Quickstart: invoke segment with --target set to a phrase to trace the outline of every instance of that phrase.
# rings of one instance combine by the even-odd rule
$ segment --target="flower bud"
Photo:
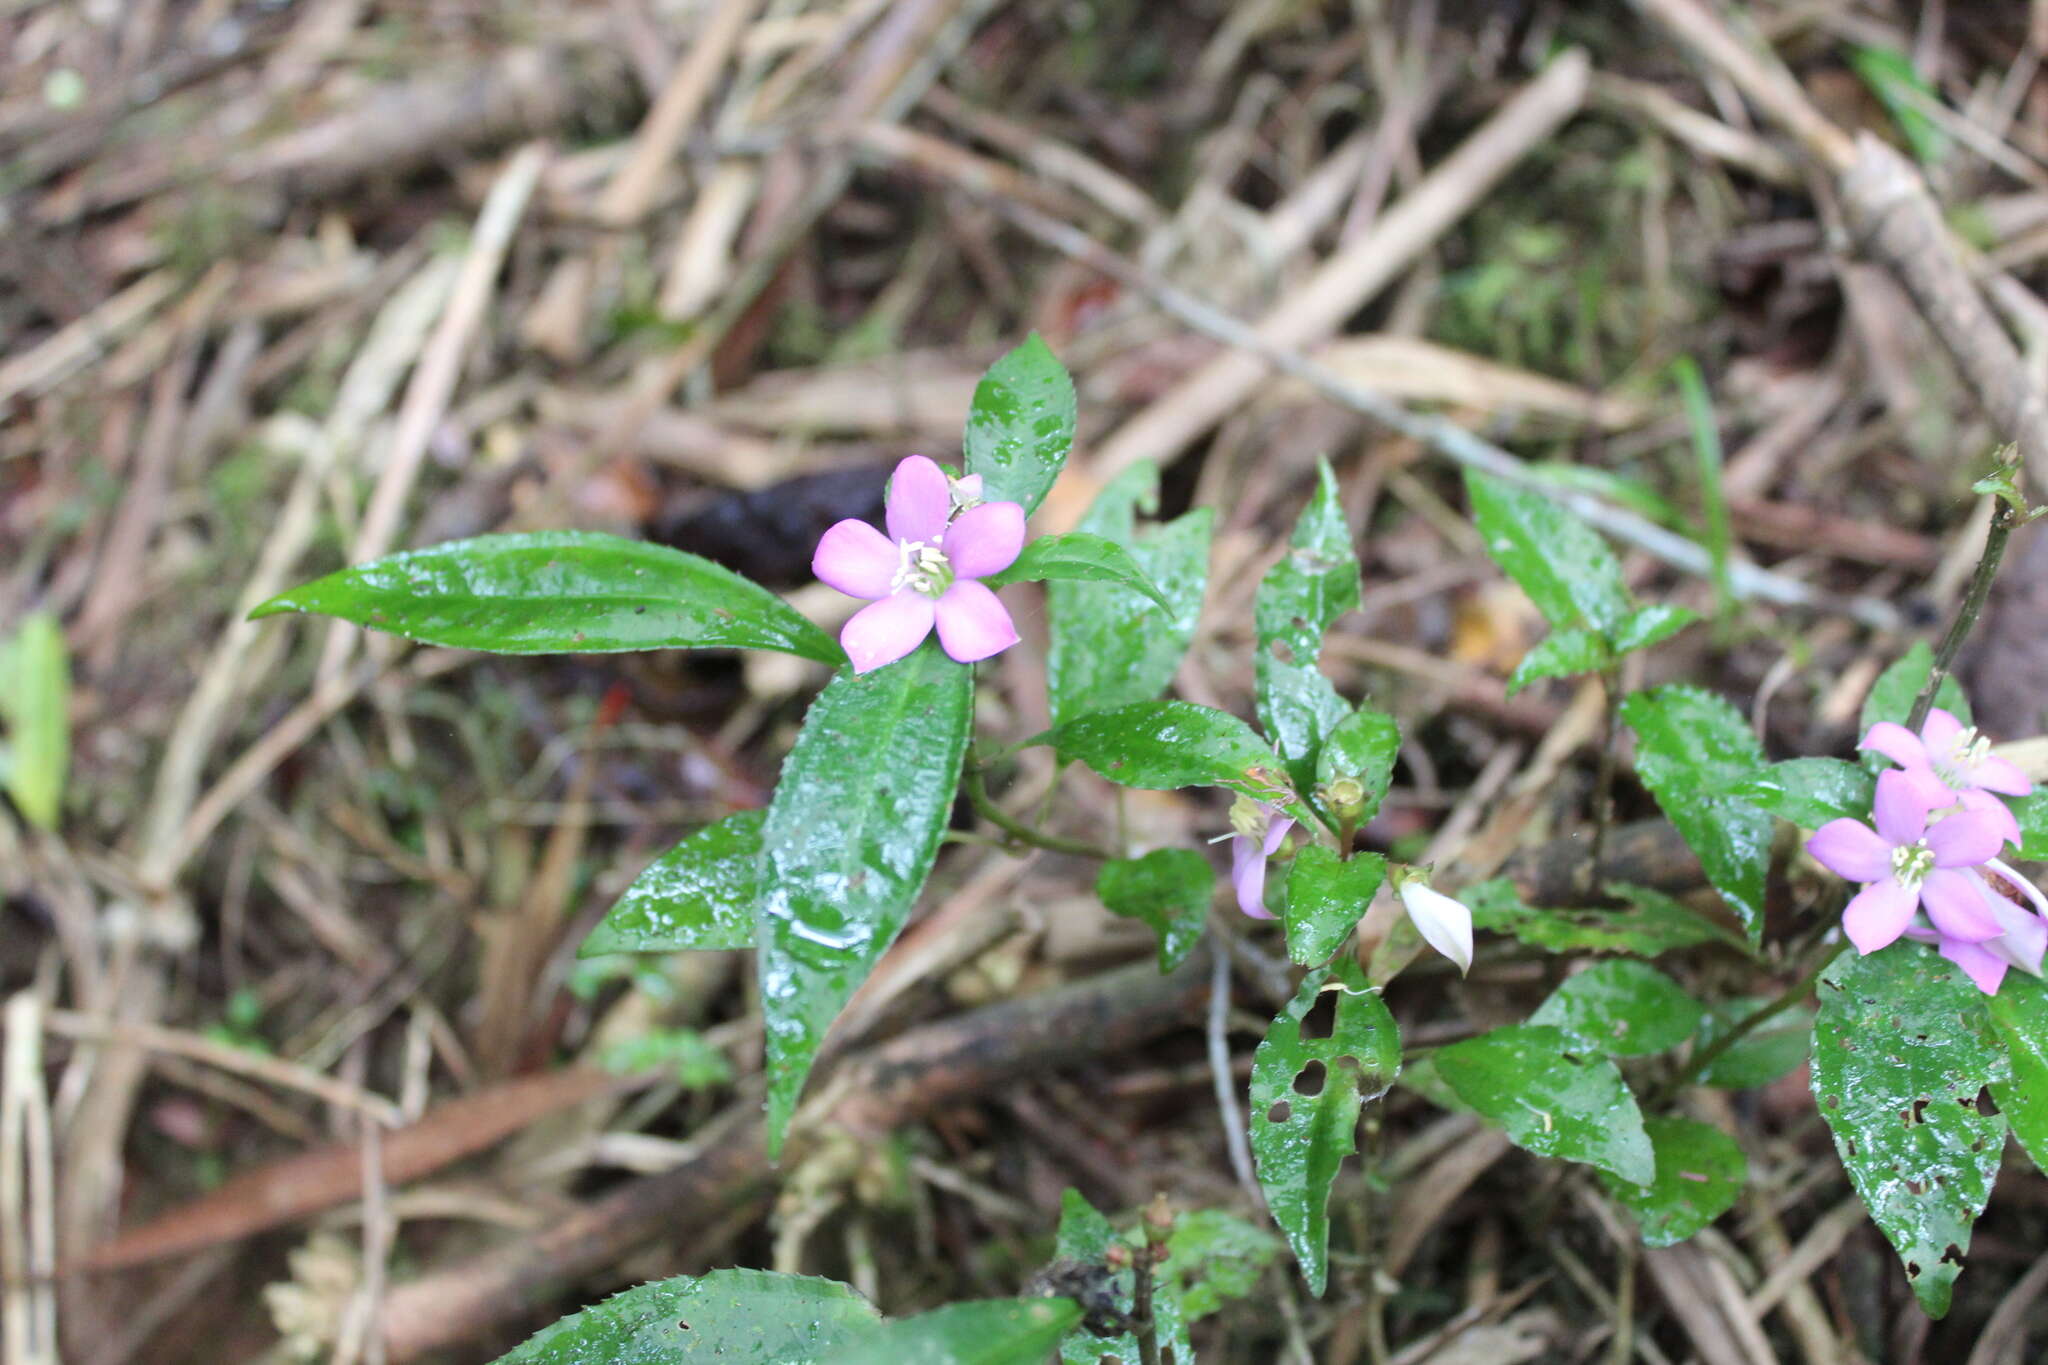
[[[1339,821],[1353,824],[1363,815],[1367,796],[1366,787],[1357,777],[1341,776],[1323,784],[1320,793],[1322,800]]]

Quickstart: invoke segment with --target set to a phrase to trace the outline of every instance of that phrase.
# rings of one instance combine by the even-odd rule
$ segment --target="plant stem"
[[[1709,1045],[1699,1050],[1663,1089],[1668,1094],[1682,1090],[1703,1074],[1736,1043],[1766,1022],[1794,1006],[1811,992],[1820,976],[1840,953],[1834,945],[1828,945],[1827,950],[1818,962],[1771,1002],[1745,1017]]]
[[[2010,534],[2020,520],[2020,511],[2004,498],[1994,495],[1994,508],[1983,551],[1955,617],[1934,658],[1927,683],[1916,698],[1906,724],[1908,729],[1917,732],[1926,718],[1963,642],[1978,619],[1999,566]],[[2008,466],[2008,473],[2017,475],[2016,467]]]
[[[1608,1355],[1609,1365],[1627,1365],[1635,1355],[1633,1316],[1639,1255],[1634,1241],[1624,1241],[1620,1247],[1620,1265],[1615,1294],[1613,1334]]]
[[[1619,667],[1611,666],[1600,674],[1605,694],[1603,734],[1594,801],[1595,827],[1591,851],[1591,890],[1597,893],[1602,883],[1605,844],[1613,813],[1612,791],[1616,769],[1615,743],[1620,696]]]
[[[1002,831],[1010,844],[1036,847],[1052,852],[1104,861],[1114,858],[1112,853],[1087,841],[1069,838],[1032,828],[1004,811],[988,794],[980,768],[971,765],[966,772],[964,788],[970,803],[978,814]]]
[[[1166,1259],[1168,1242],[1173,1224],[1173,1214],[1164,1192],[1155,1196],[1142,1217],[1145,1245],[1135,1255],[1136,1270],[1133,1297],[1133,1308],[1141,1365],[1161,1365],[1162,1357],[1153,1302],[1154,1274],[1156,1267]]]

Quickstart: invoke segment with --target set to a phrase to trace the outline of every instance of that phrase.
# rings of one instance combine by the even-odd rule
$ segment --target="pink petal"
[[[2038,977],[2042,972],[2044,958],[2048,958],[2048,924],[2005,901],[2004,905],[2014,913],[2009,920],[2002,911],[2000,917],[2006,931],[1995,939],[1986,941],[1983,947],[2010,964]]]
[[[2033,881],[2023,877],[2006,863],[1998,859],[1989,859],[1979,874],[1989,873],[1994,874],[2013,887],[2015,891],[2029,901],[2037,914],[2048,915],[2048,899]],[[2016,905],[2016,909],[2025,909]]]
[[[863,521],[848,519],[831,526],[819,541],[811,567],[819,580],[849,596],[876,601],[891,595],[891,583],[900,561],[896,546],[877,529]]]
[[[1938,950],[1941,956],[1961,967],[1982,992],[1988,995],[1996,995],[2009,964],[1981,945],[1942,938]]]
[[[1891,771],[1912,786],[1916,799],[1930,810],[1942,809],[1956,803],[1959,794],[1927,765],[1917,765]]]
[[[1958,799],[1965,813],[1989,823],[1997,832],[2002,841],[2018,845],[2023,841],[2017,818],[2003,800],[1988,791],[1969,789],[1960,793]]]
[[[1944,817],[1927,830],[1925,840],[1938,869],[1972,866],[1998,855],[2005,841],[2004,825],[1994,814],[1967,808]]]
[[[1232,838],[1232,864],[1231,877],[1237,901],[1242,912],[1253,918],[1270,920],[1275,916],[1264,906],[1263,895],[1267,869],[1266,857],[1255,848],[1252,840],[1242,835]]]
[[[1976,787],[1989,791],[2024,797],[2032,792],[2033,784],[2017,765],[2008,760],[1994,756],[1988,756],[1975,766],[1970,775]]]
[[[933,600],[913,591],[906,591],[876,601],[858,611],[843,627],[839,640],[852,661],[855,673],[864,673],[900,659],[915,649],[931,631],[935,614]]]
[[[919,455],[902,459],[892,476],[887,497],[885,518],[890,537],[898,541],[909,541],[937,545],[943,536],[952,506],[950,490],[943,470],[929,458]]]
[[[1878,832],[1889,846],[1898,847],[1918,843],[1926,827],[1928,815],[1934,806],[1916,779],[1899,770],[1887,770],[1877,778],[1874,806],[1874,821]]]
[[[959,662],[973,662],[988,658],[1018,642],[1018,637],[1009,613],[991,589],[976,581],[963,579],[955,582],[937,602],[937,624],[940,641],[949,656]]]
[[[1262,808],[1270,818],[1263,844],[1263,853],[1269,857],[1277,850],[1287,834],[1296,823],[1292,818],[1277,814],[1275,808],[1261,804]]]
[[[1025,517],[1021,504],[1006,501],[981,504],[962,513],[945,532],[943,550],[956,574],[963,579],[980,579],[1008,568],[1018,556],[1025,537]]]
[[[1987,899],[1989,893],[1978,879],[1960,871],[1937,869],[1929,874],[1921,886],[1919,897],[1931,921],[1944,939],[1978,942],[1997,937],[2003,930]]]
[[[1806,849],[1827,869],[1849,881],[1867,883],[1883,880],[1891,875],[1890,847],[1880,836],[1861,822],[1844,817],[1829,821],[1809,838]]]
[[[1930,753],[1945,753],[1951,750],[1966,728],[1959,718],[1944,708],[1931,708],[1921,728],[1919,737]]]
[[[1917,897],[1894,881],[1886,880],[1871,883],[1852,899],[1844,912],[1843,929],[1861,953],[1868,954],[1886,947],[1897,939],[1910,921],[1915,910]]]
[[[1930,762],[1928,751],[1922,741],[1903,726],[1894,722],[1885,721],[1874,724],[1859,744],[1859,748],[1877,752],[1893,760],[1905,768],[1926,767]]]

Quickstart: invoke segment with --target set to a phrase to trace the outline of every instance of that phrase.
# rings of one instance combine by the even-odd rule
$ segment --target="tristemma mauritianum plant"
[[[834,638],[764,587],[683,550],[576,532],[489,536],[407,552],[343,570],[265,603],[256,613],[315,612],[438,645],[519,653],[705,648],[777,650],[829,666],[764,810],[738,812],[692,833],[646,868],[583,945],[585,955],[753,948],[764,1028],[766,1143],[776,1152],[801,1124],[806,1081],[834,1020],[903,929],[949,835],[1096,859],[1103,906],[1154,931],[1161,971],[1179,970],[1206,937],[1270,945],[1303,971],[1253,1057],[1244,1134],[1269,1215],[1313,1293],[1331,1277],[1332,1190],[1368,1107],[1397,1083],[1575,1171],[1655,1248],[1690,1238],[1732,1207],[1746,1181],[1743,1149],[1684,1103],[1693,1088],[1755,1089],[1811,1060],[1812,1089],[1850,1177],[1929,1315],[1944,1313],[2010,1133],[2037,1156],[2048,1152],[2048,901],[2013,863],[2048,856],[2048,800],[1976,730],[1942,658],[1917,645],[1881,676],[1864,706],[1861,758],[1770,758],[1733,704],[1686,684],[1622,693],[1622,662],[1692,624],[1689,610],[1635,600],[1601,536],[1536,490],[1470,473],[1470,505],[1485,548],[1553,627],[1509,683],[1593,674],[1633,743],[1634,771],[1704,869],[1712,905],[1607,879],[1596,835],[1572,905],[1530,906],[1505,878],[1460,885],[1361,845],[1404,746],[1395,718],[1339,691],[1317,664],[1326,632],[1360,601],[1359,537],[1323,464],[1285,552],[1256,584],[1252,717],[1166,695],[1195,634],[1207,590],[1212,510],[1145,525],[1158,476],[1142,466],[1104,486],[1070,534],[1031,536],[1028,521],[1059,477],[1074,436],[1074,388],[1036,336],[993,365],[975,393],[957,468],[914,454],[895,465],[882,526],[842,520],[815,547],[816,576],[862,604]],[[505,1359],[525,1362],[687,1360],[731,1342],[789,1361],[942,1360],[1192,1362],[1189,1323],[1252,1286],[1278,1244],[1240,1216],[1157,1207],[1124,1231],[1070,1190],[1044,1292],[884,1323],[859,1295],[833,1282],[734,1269],[647,1285],[556,1324]],[[1022,748],[1050,749],[1063,779],[1153,790],[1214,788],[1214,849],[1074,838],[1010,814],[988,794]],[[1553,955],[1555,988],[1526,1019],[1425,1047],[1406,1046],[1383,989],[1418,962],[1471,972],[1476,955]],[[976,669],[1020,643],[1006,584],[1046,584],[1048,728],[1006,748],[976,734]],[[1767,885],[1804,887],[1798,924],[1766,935]],[[1781,978],[1775,998],[1720,995],[1730,964]],[[959,828],[961,795],[992,836]]]

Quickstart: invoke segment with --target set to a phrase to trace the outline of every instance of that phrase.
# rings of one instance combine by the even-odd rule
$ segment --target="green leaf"
[[[1933,651],[1925,641],[1916,641],[1904,654],[1880,675],[1864,701],[1859,720],[1859,735],[1867,733],[1871,726],[1880,721],[1906,722],[1919,693],[1926,684],[1933,666]],[[1968,702],[1957,679],[1951,676],[1945,678],[1937,691],[1935,705],[1950,711],[1967,725],[1973,720]],[[1889,761],[1871,753],[1868,761],[1884,767]]]
[[[1254,595],[1255,695],[1260,723],[1296,784],[1305,789],[1313,782],[1317,755],[1327,734],[1352,711],[1317,665],[1324,635],[1339,616],[1358,607],[1360,600],[1359,566],[1333,474],[1326,459],[1318,464],[1318,488],[1298,520],[1287,554],[1267,572]]]
[[[1111,1223],[1075,1189],[1064,1190],[1056,1244],[1057,1259],[1084,1268],[1091,1288],[1108,1299],[1126,1318],[1133,1310],[1132,1272],[1112,1272],[1105,1266],[1110,1247],[1119,1244],[1132,1249],[1137,1239],[1119,1234]],[[1142,1365],[1142,1354],[1136,1335],[1126,1332],[1105,1337],[1078,1326],[1061,1345],[1062,1365],[1096,1365],[1109,1361],[1117,1365]],[[1178,1283],[1169,1275],[1155,1284],[1154,1312],[1161,1345],[1173,1349],[1176,1359],[1194,1360]]]
[[[829,1024],[899,931],[931,867],[954,801],[971,721],[972,673],[928,644],[902,660],[867,673],[836,675],[813,703],[780,777],[762,826],[757,913],[758,966],[766,1035],[769,1146],[776,1152],[819,1044]]]
[[[1645,963],[1627,958],[1598,962],[1572,975],[1529,1017],[1528,1023],[1560,1027],[1590,1048],[1612,1057],[1645,1056],[1665,1051],[1685,1041],[1699,1028],[1704,1008],[1668,976]]]
[[[756,944],[755,894],[763,811],[742,811],[707,826],[682,839],[642,872],[579,947],[579,958],[618,953],[745,949]]]
[[[1500,1125],[1515,1144],[1538,1155],[1583,1162],[1635,1184],[1651,1184],[1655,1178],[1655,1158],[1637,1103],[1612,1060],[1584,1056],[1584,1046],[1560,1027],[1525,1024],[1504,1028],[1442,1048],[1433,1056],[1438,1072],[1455,1094],[1482,1116]]]
[[[1811,1087],[1853,1184],[1875,1221],[1897,1250],[1923,1310],[1935,1319],[1945,1315],[1974,1221],[1984,1207],[1998,1171],[2007,1129],[2005,1116],[1980,1112],[1977,1099],[1984,1086],[2002,1087],[2012,1076],[2005,1051],[1991,1023],[1982,994],[1951,964],[1917,945],[1903,943],[1869,956],[1846,951],[1820,977]]]
[[[1710,881],[1737,916],[1753,944],[1759,939],[1763,925],[1765,880],[1769,865],[1773,827],[1771,816],[1740,794],[1744,785],[1765,771],[1763,749],[1739,712],[1724,700],[1697,688],[1675,685],[1628,695],[1620,713],[1638,735],[1637,773],[1664,813],[1699,858]]]
[[[1010,567],[983,580],[993,587],[1015,582],[1058,580],[1117,584],[1140,592],[1170,613],[1175,606],[1125,548],[1099,535],[1079,531],[1064,535],[1042,536],[1028,543]]]
[[[2029,796],[2008,800],[2008,804],[2013,810],[2023,833],[2018,855],[2022,860],[2035,861],[2048,860],[2048,787],[2039,787]]]
[[[1080,761],[1105,778],[1120,785],[1153,791],[1205,785],[1236,790],[1275,804],[1292,803],[1292,795],[1269,747],[1241,720],[1229,713],[1182,700],[1137,703],[1085,715],[1049,733],[1062,762]]]
[[[1649,1247],[1668,1247],[1695,1235],[1733,1205],[1747,1179],[1746,1156],[1732,1137],[1709,1125],[1679,1116],[1647,1119],[1644,1126],[1655,1152],[1656,1175],[1649,1184],[1631,1184],[1602,1171],[1600,1179],[1611,1195],[1637,1216],[1642,1242]]]
[[[1671,605],[1653,604],[1635,608],[1614,628],[1609,642],[1616,656],[1651,647],[1674,635],[1699,619],[1698,613],[1687,608]]]
[[[1036,332],[989,368],[975,390],[963,440],[965,473],[983,476],[983,498],[1019,502],[1028,514],[1037,508],[1056,479],[1072,447],[1076,418],[1076,399],[1070,376]]]
[[[1269,1232],[1223,1210],[1205,1209],[1180,1214],[1169,1237],[1164,1276],[1180,1288],[1182,1316],[1190,1324],[1219,1310],[1226,1301],[1250,1296],[1280,1247],[1278,1242]]]
[[[1833,758],[1811,757],[1788,760],[1768,765],[1758,776],[1736,785],[1733,792],[1771,814],[1806,829],[1816,829],[1831,820],[1844,817],[1869,821],[1874,800],[1874,776],[1860,765]]]
[[[1587,627],[1610,634],[1620,627],[1633,605],[1622,578],[1620,564],[1604,540],[1580,519],[1549,498],[1472,470],[1465,473],[1475,521],[1490,556],[1524,591],[1555,629]]]
[[[1927,83],[1904,53],[1889,48],[1856,44],[1850,48],[1850,65],[1892,117],[1917,160],[1930,166],[1942,160],[1948,146],[1947,136],[1926,110],[1928,105],[1940,103],[1937,92]]]
[[[1346,777],[1358,781],[1364,788],[1365,800],[1357,821],[1361,824],[1377,811],[1388,789],[1401,742],[1398,728],[1392,717],[1363,705],[1330,729],[1316,760],[1315,779],[1320,786]]]
[[[1250,1088],[1251,1142],[1259,1179],[1274,1218],[1287,1238],[1313,1294],[1321,1296],[1327,1280],[1328,1196],[1344,1160],[1356,1150],[1356,1125],[1364,1101],[1382,1096],[1400,1071],[1401,1049],[1398,1030],[1378,992],[1368,987],[1358,963],[1348,958],[1309,974],[1288,1006],[1276,1017],[1254,1056]],[[1336,996],[1334,1023],[1328,1037],[1304,1038],[1302,1021],[1326,990]]]
[[[1025,1300],[989,1300],[954,1303],[910,1318],[887,1322],[839,1350],[833,1365],[1039,1365],[1081,1319],[1082,1309],[1073,1301],[1062,1297]]]
[[[1092,711],[1154,699],[1171,680],[1193,638],[1206,590],[1213,511],[1201,507],[1170,523],[1134,534],[1134,508],[1156,506],[1157,469],[1146,462],[1126,471],[1102,491],[1076,529],[1127,547],[1133,560],[1172,605],[1164,610],[1138,591],[1110,583],[1053,580],[1046,588],[1050,635],[1047,663],[1048,696],[1055,725]]]
[[[2038,1168],[2048,1170],[2048,989],[2040,979],[2009,971],[1997,995],[1989,999],[1989,1015],[2002,1040],[2009,1058],[2010,1079],[1991,1086],[1994,1100]]]
[[[1475,928],[1513,936],[1525,944],[1552,952],[1618,952],[1651,958],[1672,950],[1714,941],[1729,942],[1733,936],[1697,915],[1675,899],[1652,889],[1617,883],[1606,890],[1629,903],[1628,910],[1535,908],[1524,904],[1511,879],[1499,878],[1465,888],[1458,897],[1473,913]]]
[[[9,797],[31,825],[48,831],[57,827],[70,761],[70,670],[64,637],[58,619],[46,610],[29,613],[11,639],[0,641],[0,723],[5,729],[5,748],[0,750],[0,778]]]
[[[702,1089],[726,1083],[733,1078],[732,1066],[724,1053],[695,1030],[686,1028],[656,1029],[608,1044],[600,1053],[597,1064],[605,1070],[625,1075],[649,1072],[659,1068],[670,1069],[677,1081],[687,1089]]]
[[[1214,885],[1214,872],[1205,858],[1190,849],[1159,849],[1135,859],[1117,859],[1106,862],[1097,876],[1096,893],[1112,913],[1146,923],[1157,934],[1160,971],[1167,973],[1184,961],[1201,938]]]
[[[1585,629],[1557,629],[1524,655],[1508,680],[1507,690],[1510,695],[1538,680],[1597,672],[1609,666],[1613,657],[1604,638],[1599,632]]]
[[[1751,1089],[1765,1086],[1790,1073],[1808,1059],[1812,1044],[1814,1015],[1809,1009],[1790,1008],[1738,1039],[1697,1077],[1700,1084],[1727,1089]],[[1696,1046],[1706,1049],[1752,1013],[1773,1003],[1767,997],[1745,997],[1717,1002],[1708,1008]]]
[[[1289,956],[1299,964],[1313,966],[1328,961],[1367,910],[1385,875],[1385,859],[1377,854],[1358,852],[1347,862],[1326,845],[1309,844],[1297,853],[1289,870],[1283,919]]]
[[[832,638],[769,590],[710,561],[669,547],[594,532],[553,531],[478,537],[392,555],[339,571],[267,601],[251,613],[251,620],[290,611],[325,615],[434,645],[515,654],[614,652],[682,647],[774,649],[831,664],[843,662],[844,653]]]
[[[682,1365],[686,1362],[717,1362],[721,1365],[839,1365],[842,1349],[873,1328],[880,1318],[873,1306],[847,1286],[828,1280],[743,1269],[728,1269],[641,1285],[548,1326],[494,1365]]]

